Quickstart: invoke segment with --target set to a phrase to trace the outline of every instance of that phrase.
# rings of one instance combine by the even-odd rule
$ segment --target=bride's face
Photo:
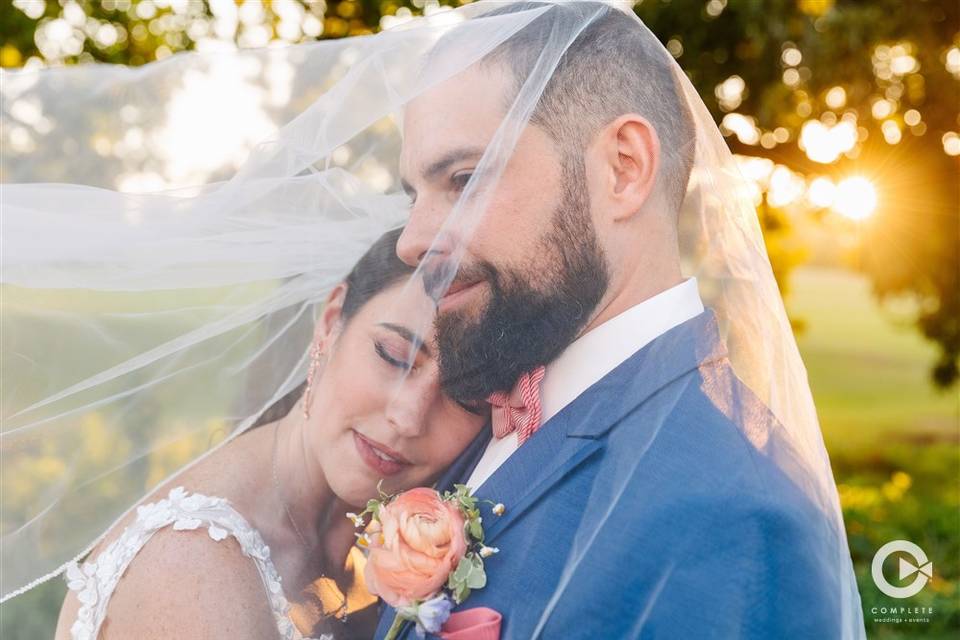
[[[441,393],[437,355],[432,335],[418,336],[416,319],[427,301],[420,287],[404,287],[400,283],[386,289],[370,299],[345,323],[339,321],[339,302],[336,295],[326,309],[321,324],[331,327],[323,341],[324,364],[315,386],[306,436],[309,450],[314,453],[329,484],[339,498],[352,505],[362,505],[375,495],[378,482],[383,479],[383,489],[391,493],[432,483],[441,472],[452,463],[486,423],[488,406],[466,407]]]

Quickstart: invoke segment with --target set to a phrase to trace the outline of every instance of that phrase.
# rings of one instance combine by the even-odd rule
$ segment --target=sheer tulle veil
[[[582,29],[618,7],[596,3],[546,3],[483,17],[503,2],[480,2],[405,23],[376,35],[257,50],[180,54],[136,69],[104,65],[3,73],[2,309],[2,596],[8,599],[61,572],[65,564],[85,553],[114,522],[163,481],[253,425],[264,411],[302,384],[307,372],[310,340],[321,301],[382,232],[404,224],[409,200],[400,189],[399,160],[404,109],[411,100],[481,60],[536,20],[550,26],[474,176],[444,222],[465,244],[563,55]],[[638,19],[635,26],[649,42],[649,56],[670,68],[678,98],[688,108],[693,137],[683,142],[692,160],[686,195],[679,211],[684,274],[697,277],[705,304],[716,311],[736,374],[771,408],[786,434],[790,450],[768,447],[765,434],[744,433],[752,444],[774,460],[824,514],[819,549],[837,568],[838,638],[862,637],[862,616],[835,485],[804,369],[764,247],[752,196],[705,105],[672,57]],[[584,521],[576,539],[589,546],[593,523]],[[613,503],[617,487],[605,487],[597,496]],[[423,309],[422,326],[430,326],[433,309]],[[421,288],[419,269],[407,286]]]

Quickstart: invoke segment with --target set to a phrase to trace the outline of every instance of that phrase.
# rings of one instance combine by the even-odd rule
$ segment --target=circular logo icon
[[[914,543],[904,540],[894,540],[883,545],[876,553],[872,562],[872,577],[879,590],[888,596],[900,599],[911,597],[920,592],[932,576],[933,568],[924,551]],[[898,552],[906,554],[912,558],[913,562],[901,556],[899,562],[898,576],[901,581],[915,574],[914,580],[906,586],[898,587],[891,584],[887,580],[883,573],[883,564],[890,555]]]

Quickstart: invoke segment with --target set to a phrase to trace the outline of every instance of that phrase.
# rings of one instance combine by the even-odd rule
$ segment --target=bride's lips
[[[375,441],[361,435],[357,431],[353,431],[355,445],[362,460],[374,471],[382,477],[394,475],[411,465],[401,454]]]

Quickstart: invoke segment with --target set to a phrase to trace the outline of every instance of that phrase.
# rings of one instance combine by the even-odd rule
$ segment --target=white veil
[[[300,385],[307,374],[308,350],[319,303],[382,232],[403,224],[408,200],[399,189],[400,126],[404,105],[427,89],[469,67],[537,18],[551,19],[560,9],[548,4],[492,17],[479,17],[495,3],[482,2],[415,20],[373,36],[257,50],[180,54],[135,70],[98,64],[36,71],[3,71],[2,193],[2,512],[0,522],[3,601],[59,573],[150,490],[227,439],[248,429],[266,409]],[[788,456],[754,436],[753,444],[781,466],[823,514],[822,552],[833,559],[840,585],[836,637],[862,637],[862,616],[836,490],[801,359],[768,261],[750,191],[702,100],[670,55],[638,20],[652,51],[668,60],[695,124],[695,159],[680,222],[685,275],[697,277],[705,305],[716,310],[735,371],[783,424],[792,451]],[[558,20],[463,196],[448,216],[446,225],[461,225],[461,239],[484,213],[484,196],[498,179],[562,54],[583,28],[609,8],[592,3]],[[430,54],[443,37],[442,58]]]

